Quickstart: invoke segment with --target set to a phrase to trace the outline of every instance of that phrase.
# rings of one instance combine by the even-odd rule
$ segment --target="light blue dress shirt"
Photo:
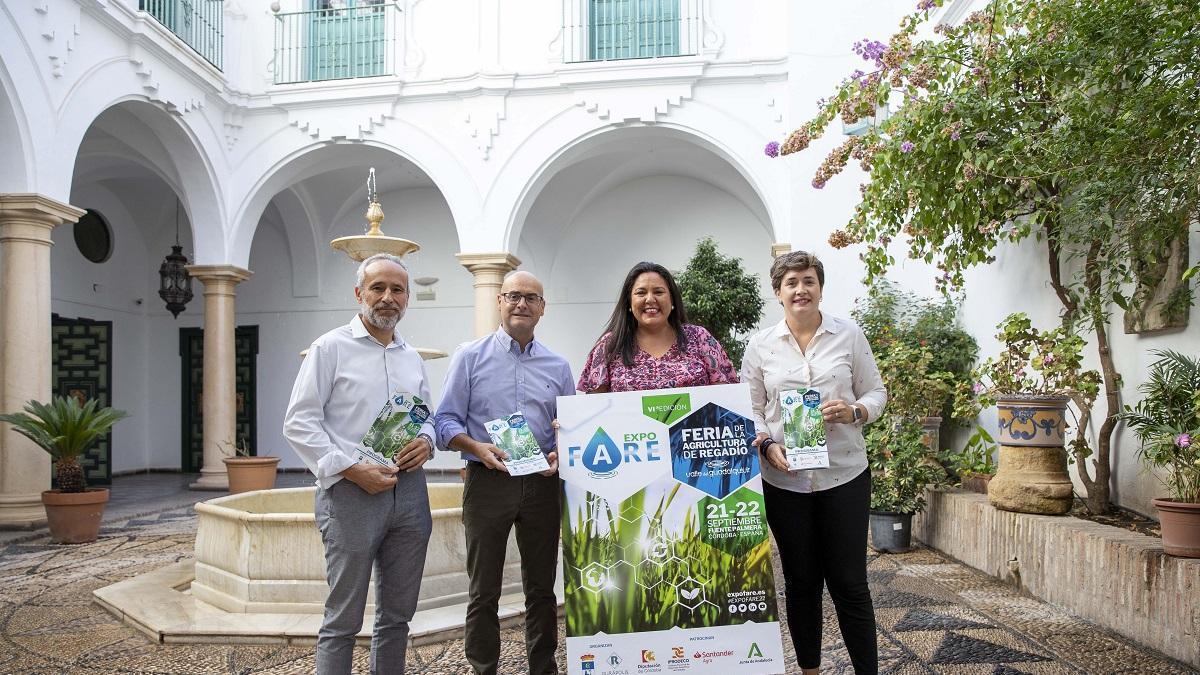
[[[461,346],[452,357],[445,380],[441,401],[433,420],[442,449],[449,450],[448,442],[462,432],[478,442],[491,442],[484,423],[517,412],[523,413],[542,451],[549,452],[555,448],[555,434],[550,422],[557,417],[556,397],[575,394],[574,383],[568,362],[535,339],[522,351],[518,342],[499,327],[496,332]],[[460,453],[465,460],[479,461],[474,454]]]
[[[426,371],[421,355],[396,333],[391,343],[384,345],[370,335],[357,314],[350,322],[319,337],[312,343],[298,373],[284,420],[283,431],[286,439],[316,477],[318,485],[327,489],[342,478],[340,473],[355,463],[354,450],[393,392],[404,391],[418,395],[431,405]],[[432,424],[427,421],[420,431],[434,437]]]

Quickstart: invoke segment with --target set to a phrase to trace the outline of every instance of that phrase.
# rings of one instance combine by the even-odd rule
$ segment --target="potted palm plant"
[[[1151,352],[1157,359],[1150,367],[1147,380],[1137,389],[1144,397],[1134,406],[1126,405],[1119,417],[1134,433],[1140,442],[1139,456],[1146,467],[1161,470],[1170,496],[1152,500],[1159,514],[1165,553],[1182,557],[1200,558],[1200,359],[1169,350]]]
[[[277,468],[280,458],[272,456],[255,456],[244,436],[237,445],[227,442],[223,444],[222,451],[225,455],[222,461],[225,464],[228,476],[230,492],[235,494],[248,491],[272,489],[275,485]]]
[[[51,537],[58,543],[85,543],[97,540],[102,515],[110,493],[104,488],[87,488],[84,471],[78,459],[96,440],[128,413],[101,405],[95,398],[82,405],[74,398],[59,396],[47,404],[31,400],[24,407],[24,412],[0,415],[0,421],[10,423],[17,432],[27,437],[50,454],[55,460],[58,488],[41,492]]]
[[[871,426],[867,436],[868,456],[872,473],[872,490],[869,516],[872,548],[881,552],[905,552],[911,548],[911,524],[913,515],[925,508],[925,490],[927,486],[941,483],[945,476],[941,467],[928,461],[928,451],[923,441],[923,431],[920,422],[903,416],[885,415],[881,422]]]

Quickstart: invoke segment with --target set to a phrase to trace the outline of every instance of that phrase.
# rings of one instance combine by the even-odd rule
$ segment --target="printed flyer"
[[[758,455],[750,443],[755,437],[748,386],[738,384],[558,398],[560,472],[565,493],[562,529],[568,674],[617,675],[629,673],[698,673],[749,674],[784,673],[784,664]]]
[[[797,470],[829,468],[829,459],[824,421],[820,407],[822,400],[819,390],[809,388],[801,390],[785,390],[780,392],[780,404],[784,433],[785,455],[790,470]]]
[[[396,391],[387,401],[360,442],[362,446],[356,449],[356,461],[387,465],[392,464],[395,453],[400,450],[417,437],[423,424],[427,421],[431,414],[428,405],[418,396],[408,392]]]
[[[510,415],[489,421],[485,425],[494,445],[505,452],[509,457],[504,463],[510,475],[519,476],[547,470],[549,465],[526,421],[525,417],[520,411]]]

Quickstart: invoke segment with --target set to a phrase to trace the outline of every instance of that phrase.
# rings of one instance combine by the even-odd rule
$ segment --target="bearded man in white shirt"
[[[312,344],[298,374],[284,421],[284,435],[318,480],[314,514],[324,542],[330,592],[317,642],[316,673],[323,674],[350,674],[355,637],[362,626],[372,568],[376,569],[376,613],[370,659],[371,673],[404,673],[409,623],[414,614],[432,525],[423,466],[432,456],[435,435],[431,420],[425,421],[417,438],[395,452],[393,466],[356,462],[355,452],[381,409],[399,392],[418,396],[429,405],[429,387],[422,357],[394,331],[409,303],[409,280],[406,265],[396,256],[380,254],[365,259],[358,268],[355,291],[360,311],[350,322],[319,337]]]

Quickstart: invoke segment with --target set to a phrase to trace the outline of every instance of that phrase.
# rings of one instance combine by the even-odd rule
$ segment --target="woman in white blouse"
[[[777,544],[785,577],[788,624],[801,669],[806,673],[817,673],[820,665],[822,625],[822,586],[828,585],[843,637],[856,673],[877,673],[876,627],[866,571],[866,538],[871,484],[861,425],[878,418],[886,402],[886,392],[869,345],[861,329],[852,322],[823,313],[819,308],[825,279],[823,264],[812,254],[800,250],[777,257],[770,271],[772,286],[785,311],[785,320],[752,336],[743,359],[742,378],[750,387],[758,434],[755,444],[760,451],[767,518]],[[825,426],[827,458],[809,454],[806,462],[818,464],[826,458],[828,467],[790,470],[784,446],[781,393],[789,399],[804,390],[815,390],[819,400],[810,392],[808,401],[818,409]]]

